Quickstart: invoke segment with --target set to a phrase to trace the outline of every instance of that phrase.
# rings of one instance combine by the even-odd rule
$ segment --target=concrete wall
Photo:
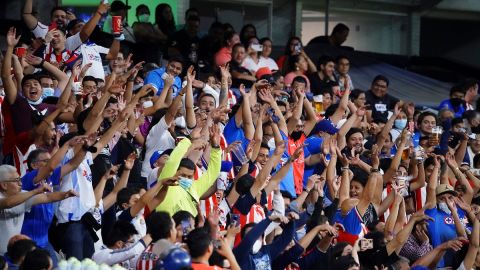
[[[391,54],[408,55],[410,50],[409,41],[409,24],[410,18],[407,16],[401,16],[370,14],[359,14],[343,12],[330,13],[329,28],[328,32],[330,33],[335,25],[340,22],[346,24],[350,29],[350,33],[348,38],[344,45],[353,47],[357,50],[364,51]],[[319,12],[315,14],[308,11],[308,16],[303,15],[302,32],[302,40],[305,44],[314,37],[318,35],[323,35],[325,26],[323,14]]]

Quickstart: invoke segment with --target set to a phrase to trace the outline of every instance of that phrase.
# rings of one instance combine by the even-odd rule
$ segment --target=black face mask
[[[302,135],[303,133],[304,135],[303,131],[293,131],[290,136],[294,141],[296,141],[300,139]]]
[[[451,103],[454,109],[459,109],[459,108],[462,104],[465,108],[465,101],[463,99],[457,98],[452,98],[451,100],[450,98],[450,103]]]
[[[471,127],[471,129],[472,133],[479,134],[480,132],[480,124],[479,126],[473,127]]]

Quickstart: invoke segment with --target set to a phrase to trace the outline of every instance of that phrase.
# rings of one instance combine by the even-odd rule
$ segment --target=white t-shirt
[[[255,74],[258,69],[260,68],[258,64],[249,56],[248,56],[243,60],[242,64],[242,68],[243,67],[247,69],[254,74]]]
[[[152,169],[150,163],[150,158],[152,154],[156,151],[164,151],[168,149],[173,149],[175,146],[175,139],[173,138],[168,130],[169,126],[165,123],[165,115],[157,124],[152,127],[146,139],[146,152],[144,160],[142,166],[141,177],[148,177]]]
[[[44,38],[48,32],[48,26],[47,26],[42,23],[38,21],[36,27],[31,31],[36,38]]]
[[[92,174],[89,166],[93,163],[92,153],[87,152],[86,156],[82,162],[77,168],[77,169],[64,176],[60,186],[60,191],[67,191],[71,189],[77,192],[80,196],[66,199],[59,202],[55,214],[57,216],[59,223],[65,223],[69,221],[79,221],[84,214],[94,208],[96,203],[93,186],[92,185]],[[67,152],[61,164],[62,166],[69,162],[74,157],[74,151],[71,147]]]
[[[80,47],[77,53],[82,55],[82,68],[89,63],[92,63],[92,66],[87,70],[86,76],[92,76],[98,79],[105,80],[105,74],[100,54],[108,54],[110,49],[98,45],[94,43],[83,43]]]
[[[262,56],[260,56],[258,66],[258,68],[267,67],[272,71],[277,70],[279,70],[279,68],[276,62],[271,58],[266,58]]]
[[[157,183],[158,176],[158,172],[159,168],[153,168],[147,178],[147,189],[149,189]]]
[[[123,249],[119,249],[113,250],[108,248],[104,246],[93,254],[92,259],[94,261],[98,264],[102,264],[104,263],[110,266],[117,264],[119,264],[126,269],[135,269],[135,263],[140,255],[146,247],[145,243],[142,241],[137,241],[136,243],[129,247]]]
[[[33,196],[24,202],[14,207],[6,209],[0,209],[0,229],[2,233],[0,235],[0,254],[4,254],[7,250],[7,246],[9,239],[13,236],[21,233],[21,231],[24,219],[24,213],[30,211],[33,201]],[[6,197],[0,192],[0,200]]]

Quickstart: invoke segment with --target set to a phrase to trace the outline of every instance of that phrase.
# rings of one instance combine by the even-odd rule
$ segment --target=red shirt
[[[304,163],[304,153],[302,152],[298,159],[297,159],[292,163],[293,167],[293,171],[295,190],[297,195],[302,193],[303,189],[303,180],[305,164]],[[294,153],[296,149],[302,145],[306,139],[306,137],[303,133],[302,136],[296,141],[294,141],[289,135],[288,142],[288,152],[290,156]]]

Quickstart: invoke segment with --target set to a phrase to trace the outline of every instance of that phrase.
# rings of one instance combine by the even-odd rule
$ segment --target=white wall
[[[357,50],[389,54],[393,54],[408,55],[408,50],[409,38],[408,34],[409,18],[406,16],[399,16],[371,14],[359,14],[343,12],[344,13],[337,12],[330,14],[329,27],[329,34],[337,23],[341,22],[347,25],[350,29],[350,33],[348,38],[344,45],[353,47]],[[307,44],[313,37],[324,34],[325,25],[322,13],[315,13],[307,12],[307,16],[304,12],[302,27],[302,43]]]

